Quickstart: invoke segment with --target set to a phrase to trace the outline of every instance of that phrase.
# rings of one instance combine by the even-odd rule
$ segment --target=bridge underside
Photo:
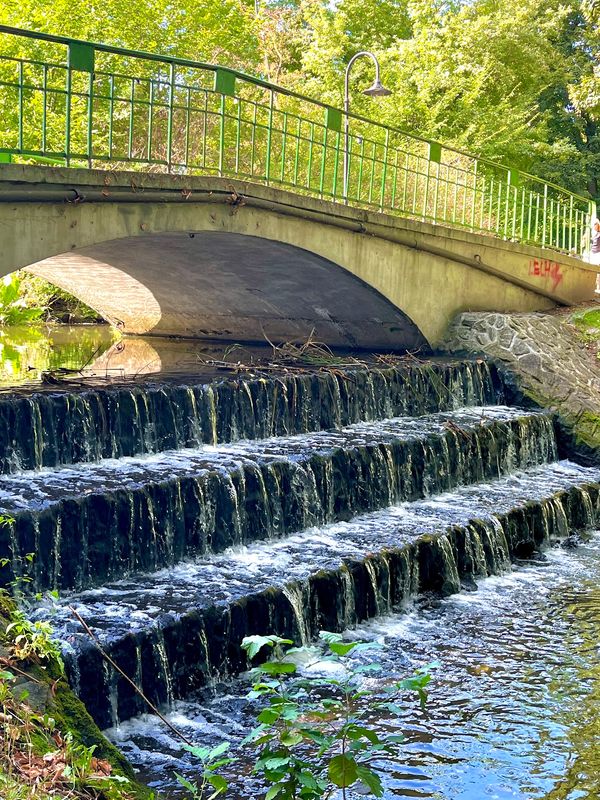
[[[332,346],[386,350],[418,349],[428,347],[425,339],[410,318],[366,283],[330,261],[305,250],[276,241],[228,232],[202,231],[195,233],[172,232],[122,238],[83,248],[38,262],[27,269],[73,293],[126,332],[185,336],[244,342],[285,341],[305,341],[311,334]]]

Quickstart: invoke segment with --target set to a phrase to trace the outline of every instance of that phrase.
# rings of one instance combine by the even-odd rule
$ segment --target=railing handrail
[[[91,47],[96,51],[123,56],[215,72],[221,70],[231,73],[242,80],[256,85],[268,90],[326,109],[332,108],[344,115],[347,114],[342,109],[324,102],[249,74],[235,68],[169,55],[154,53],[64,36],[33,31],[0,24],[0,32],[17,36],[65,45],[78,44]],[[427,145],[440,145],[445,150],[474,160],[491,168],[510,173],[514,169],[502,163],[469,152],[457,147],[407,131],[397,126],[389,125],[349,111],[347,117],[373,126],[396,133]],[[518,174],[524,178],[544,184],[569,196],[588,203],[590,198],[567,189],[530,173],[517,169]]]

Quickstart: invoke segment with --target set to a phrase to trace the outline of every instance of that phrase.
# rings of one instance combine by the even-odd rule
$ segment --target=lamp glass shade
[[[376,80],[370,88],[363,90],[363,94],[373,97],[387,96],[391,94],[391,91],[384,87],[380,80]]]

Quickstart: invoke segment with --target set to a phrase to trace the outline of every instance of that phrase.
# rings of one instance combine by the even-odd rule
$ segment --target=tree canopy
[[[353,76],[352,108],[364,115],[528,171],[582,193],[599,194],[600,162],[599,18],[599,0],[496,0],[239,0],[139,0],[135,4],[120,0],[74,4],[65,0],[3,0],[0,21],[5,24],[218,63],[242,69],[339,106],[342,102],[345,65],[354,53],[365,48],[374,51],[382,64],[382,78],[393,94],[374,101],[358,91],[372,80],[371,64],[358,61]]]

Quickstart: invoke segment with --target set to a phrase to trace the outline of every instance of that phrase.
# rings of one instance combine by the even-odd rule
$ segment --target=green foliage
[[[4,276],[0,282],[0,326],[22,326],[43,321],[71,321],[84,322],[98,321],[99,317],[95,311],[79,301],[67,292],[37,276],[20,271]]]
[[[24,271],[14,273],[19,278],[19,295],[27,307],[33,309],[43,309],[43,319],[47,322],[73,322],[77,323],[101,321],[101,318],[96,311],[74,297],[68,292],[38,276]]]
[[[585,335],[594,338],[600,338],[600,310],[596,309],[589,309],[575,313],[572,318],[573,324]]]
[[[28,691],[20,691],[18,682],[22,675],[21,671],[10,666],[0,671],[0,712],[3,725],[3,735],[0,739],[0,796],[5,800],[28,800],[34,796],[39,799],[67,797],[77,800],[127,800],[130,779],[118,774],[113,774],[109,763],[96,757],[95,746],[88,747],[77,742],[71,733],[62,733],[50,715],[36,710],[28,703]]]
[[[258,725],[244,741],[259,751],[254,771],[262,777],[268,787],[266,798],[317,800],[329,796],[334,788],[359,789],[362,794],[382,797],[383,789],[374,761],[382,755],[394,757],[402,741],[392,734],[382,735],[369,725],[368,716],[375,709],[394,715],[404,712],[397,700],[407,691],[417,693],[423,703],[426,698],[426,688],[432,677],[426,669],[408,679],[374,689],[364,689],[364,674],[379,672],[379,662],[356,660],[357,655],[380,648],[378,644],[344,640],[340,634],[320,632],[325,653],[319,648],[294,648],[291,641],[272,636],[246,638],[242,645],[252,659],[264,648],[272,649],[274,658],[253,669],[254,684],[248,697],[269,703],[258,715]],[[297,664],[308,659],[337,664],[336,677],[310,677],[305,674],[297,675]]]
[[[21,281],[19,276],[16,272],[3,277],[0,283],[0,325],[15,325],[26,324],[38,321],[42,318],[45,312],[45,307],[28,307],[26,300],[22,296],[20,291]]]
[[[6,626],[4,640],[11,649],[12,654],[17,661],[31,661],[37,663],[47,663],[58,665],[62,673],[63,665],[60,647],[57,641],[52,638],[52,625],[46,621],[31,622],[20,609],[15,609],[11,616],[11,622]]]
[[[62,677],[62,664],[57,646],[52,639],[49,626],[29,622],[7,594],[2,593],[0,608],[0,638],[4,646],[0,663],[0,719],[3,725],[0,740],[0,796],[5,800],[47,800],[67,797],[71,800],[151,800],[152,794],[133,781],[131,769],[119,753],[101,735],[79,700],[74,696]]]
[[[373,711],[381,711],[388,715],[401,715],[405,710],[401,704],[407,693],[416,693],[423,705],[427,697],[427,687],[431,679],[428,667],[405,680],[382,683],[375,688],[365,688],[364,675],[380,672],[380,663],[356,657],[381,648],[377,643],[344,640],[339,633],[320,632],[321,647],[295,648],[291,640],[275,636],[252,636],[244,638],[242,646],[252,661],[267,649],[273,657],[251,670],[253,685],[247,697],[262,706],[256,718],[257,725],[241,743],[255,752],[254,771],[265,785],[265,800],[315,800],[331,796],[336,789],[341,789],[344,798],[348,789],[359,790],[363,795],[381,797],[385,794],[377,769],[377,758],[396,756],[403,742],[402,736],[380,733],[368,721]],[[186,748],[200,759],[202,767],[202,782],[197,786],[179,775],[179,782],[198,800],[216,797],[227,791],[227,780],[215,772],[234,760],[223,757],[229,746],[226,742],[213,750],[202,748]],[[297,671],[300,663],[307,665],[326,663],[337,665],[333,676],[312,675],[310,670]]]
[[[582,11],[578,0],[526,0],[516,5],[510,0],[441,3],[421,0],[381,4],[375,0],[344,0],[333,9],[326,3],[306,3],[308,19],[312,32],[302,65],[304,90],[338,105],[342,101],[343,71],[350,56],[361,48],[374,49],[381,62],[384,82],[393,90],[392,96],[374,101],[359,93],[373,77],[369,63],[360,64],[353,73],[352,108],[361,114],[534,173],[579,192],[597,191],[594,183],[600,169],[600,143],[596,129],[597,75],[598,29]]]
[[[0,13],[1,23],[236,67],[339,106],[342,102],[345,65],[358,50],[373,50],[381,60],[384,82],[394,94],[374,101],[359,91],[372,81],[372,65],[365,61],[358,62],[352,74],[352,109],[374,119],[466,149],[584,193],[597,194],[600,171],[600,137],[597,126],[600,110],[597,55],[600,49],[596,0],[526,0],[516,5],[510,0],[340,0],[332,4],[329,0],[183,0],[175,5],[161,0],[145,0],[132,6],[121,0],[109,0],[94,9],[94,14],[65,0],[6,0]],[[60,97],[53,97],[47,112],[47,149],[62,151],[64,128]],[[38,147],[41,94],[27,98],[26,140]],[[109,62],[102,55],[104,67],[137,74],[148,66],[124,57]],[[127,113],[115,116],[114,143],[119,152],[127,138]],[[162,116],[154,122],[155,157],[164,152],[166,132]],[[23,53],[32,58],[40,55],[39,42],[19,42]],[[17,114],[17,95],[8,91],[4,104],[8,114]],[[8,137],[16,128],[16,117],[0,133],[0,144],[8,146]],[[143,129],[133,145],[135,154],[143,155],[147,143]],[[97,152],[106,151],[106,131],[96,131]],[[85,134],[72,129],[73,146],[85,148]],[[99,68],[96,78],[96,95],[106,90]],[[44,45],[46,54],[64,59],[64,50],[57,46],[55,55]],[[5,52],[18,45],[5,37]],[[87,76],[75,75],[73,80],[86,82]],[[74,99],[73,114],[79,109]]]
[[[224,794],[228,787],[228,781],[216,771],[234,762],[232,758],[224,757],[230,746],[228,742],[224,742],[213,748],[194,747],[186,745],[184,749],[188,750],[191,754],[200,760],[202,768],[202,776],[200,785],[193,784],[184,777],[176,773],[177,779],[181,786],[188,790],[194,800],[212,800]]]

